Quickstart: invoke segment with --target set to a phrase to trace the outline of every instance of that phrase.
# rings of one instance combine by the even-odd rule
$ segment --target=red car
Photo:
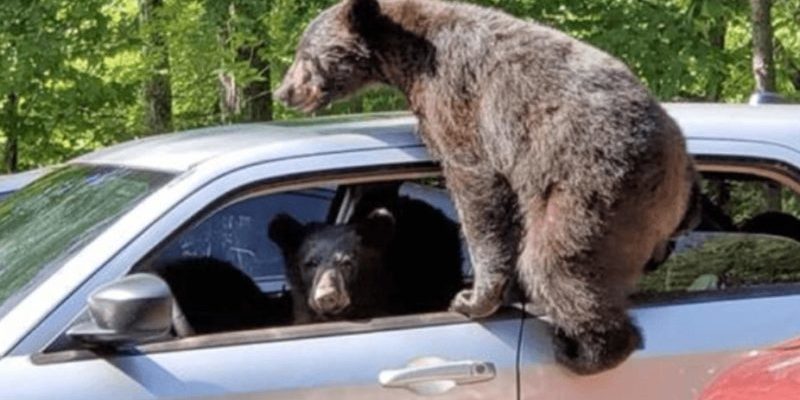
[[[747,358],[718,375],[702,393],[699,400],[777,400],[796,399],[800,398],[800,338],[774,348],[762,351],[754,352]]]

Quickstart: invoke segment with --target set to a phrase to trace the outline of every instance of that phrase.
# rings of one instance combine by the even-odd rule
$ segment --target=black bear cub
[[[287,214],[277,215],[269,225],[269,236],[283,251],[293,300],[295,323],[330,320],[368,318],[386,315],[395,315],[447,309],[451,298],[462,288],[461,253],[458,226],[439,211],[422,201],[401,197],[394,201],[384,202],[382,207],[373,208],[363,201],[356,209],[350,223],[339,225],[316,223],[302,224]]]
[[[238,268],[228,262],[208,257],[190,257],[169,261],[161,264],[150,271],[166,281],[186,321],[176,321],[176,330],[181,330],[180,335],[193,334],[201,334],[290,324],[292,320],[290,298],[286,296],[271,296],[264,294],[252,279]]]

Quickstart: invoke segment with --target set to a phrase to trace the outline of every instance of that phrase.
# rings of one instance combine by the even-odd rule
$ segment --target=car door
[[[782,344],[800,336],[800,323],[797,310],[800,306],[800,294],[739,299],[722,299],[661,305],[645,305],[634,309],[630,312],[643,333],[645,345],[628,360],[613,370],[589,377],[573,376],[555,364],[552,358],[549,333],[544,323],[535,318],[529,318],[524,325],[521,356],[521,399],[615,399],[624,398],[669,399],[699,399],[704,390],[729,369],[761,353],[768,353],[780,349]]]
[[[257,398],[296,399],[364,398],[404,399],[434,396],[444,399],[486,398],[499,399],[517,399],[517,360],[522,314],[519,309],[509,307],[488,320],[471,321],[459,315],[445,312],[380,318],[366,321],[336,322],[220,333],[152,343],[124,349],[81,350],[63,334],[68,324],[43,352],[7,358],[0,369],[0,382],[8,383],[0,391],[3,398],[51,398],[54,392],[62,399],[101,399],[198,398],[253,399]],[[149,254],[153,248],[162,248],[181,232],[156,226],[159,242],[140,247],[136,242],[117,258],[120,264],[108,268],[130,268],[130,253]],[[214,198],[205,198],[202,204],[192,205],[193,211],[173,211],[195,215],[197,226],[230,222],[229,218],[218,219],[196,211],[221,202]],[[286,182],[286,192],[270,185],[267,196],[278,194],[283,200],[308,190],[317,191],[325,182],[309,183],[299,189],[294,182]],[[191,252],[203,247],[203,237],[191,235],[182,248]],[[48,385],[13,385],[9,383],[27,376]],[[209,250],[211,254],[223,254],[249,240],[238,238],[230,248]],[[246,190],[248,201],[252,200],[253,187],[249,181],[235,184]],[[231,187],[216,191],[225,195],[223,203],[237,205],[230,197]],[[268,260],[272,255],[262,254],[250,258]],[[177,223],[173,226],[196,226],[191,221]],[[392,160],[384,154],[376,154],[381,160]],[[148,243],[146,233],[138,241]],[[330,180],[339,181],[346,177],[336,176]],[[237,250],[232,256],[237,257],[243,252]],[[84,302],[88,290],[81,293]],[[281,170],[273,165],[270,172]],[[325,213],[308,212],[318,216]],[[419,175],[419,167],[412,174]]]
[[[195,337],[139,347],[135,350],[97,353],[85,352],[56,352],[34,357],[13,357],[4,364],[4,376],[0,380],[10,384],[3,389],[4,398],[25,399],[45,398],[76,399],[151,399],[155,398],[196,399],[337,399],[408,399],[434,396],[443,399],[466,399],[473,398],[516,399],[516,362],[520,317],[518,312],[511,310],[493,319],[481,322],[457,321],[460,317],[449,315],[429,315],[373,321],[371,325],[342,323],[329,326],[244,331]],[[11,379],[26,376],[46,385],[10,385]],[[381,385],[382,373],[385,380],[396,376],[395,388]]]
[[[527,317],[524,326],[521,355],[521,399],[684,399],[751,398],[755,392],[764,399],[786,397],[768,397],[772,387],[797,388],[795,369],[797,341],[800,335],[800,232],[797,204],[798,197],[789,184],[781,190],[779,183],[759,176],[759,164],[755,163],[742,170],[727,165],[717,173],[704,173],[707,202],[704,203],[703,232],[694,232],[678,240],[676,250],[667,262],[643,278],[631,314],[644,336],[644,346],[617,368],[589,377],[572,376],[553,362],[548,326],[534,316]],[[765,186],[778,189],[785,200],[783,212],[765,211],[759,207]],[[718,206],[714,201],[727,202],[725,207]]]

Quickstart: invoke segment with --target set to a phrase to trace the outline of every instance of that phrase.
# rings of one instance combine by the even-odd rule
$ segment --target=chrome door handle
[[[424,384],[437,382],[449,386],[447,390],[453,386],[487,381],[495,378],[496,372],[494,364],[490,362],[469,360],[461,361],[447,361],[436,358],[422,358],[414,361],[406,368],[382,371],[379,375],[379,381],[382,386],[389,388],[401,388],[420,389]]]

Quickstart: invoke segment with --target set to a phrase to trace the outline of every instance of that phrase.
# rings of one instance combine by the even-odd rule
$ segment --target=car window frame
[[[267,343],[277,343],[285,341],[314,339],[361,334],[378,334],[389,331],[475,323],[475,321],[455,312],[444,311],[438,312],[380,317],[367,320],[337,321],[242,330],[214,333],[141,344],[132,347],[113,349],[69,349],[50,352],[43,351],[31,355],[31,362],[36,365],[43,365],[88,360],[112,356],[116,357],[139,356],[143,354],[169,353],[230,346],[243,346]],[[480,320],[486,322],[508,320],[524,320],[524,305],[520,303],[512,303],[503,307],[491,316]]]
[[[129,356],[151,353],[181,351],[211,347],[245,345],[275,341],[296,340],[361,333],[377,333],[388,330],[407,329],[443,325],[475,323],[459,313],[447,311],[375,318],[367,321],[346,321],[326,322],[292,326],[270,327],[217,333],[165,340],[159,342],[140,344],[131,349],[117,349],[110,353],[116,356]],[[131,263],[123,276],[135,271],[136,267],[152,260],[170,243],[201,220],[230,205],[254,197],[328,185],[345,186],[403,180],[411,180],[441,176],[441,169],[437,163],[430,161],[415,162],[380,166],[373,165],[307,174],[286,175],[279,178],[263,180],[242,185],[219,196],[197,211],[181,225],[175,228],[141,258]],[[31,355],[31,360],[36,364],[47,364],[82,360],[108,356],[109,353],[88,349],[63,349],[51,350],[64,336],[67,330],[86,313],[85,306],[46,346]],[[511,301],[489,320],[523,319],[522,304]],[[342,207],[334,200],[332,207]],[[338,214],[329,209],[329,216]]]
[[[787,161],[762,157],[722,156],[696,155],[694,159],[696,169],[701,175],[705,173],[726,173],[748,175],[760,178],[780,184],[784,188],[792,190],[796,195],[800,196],[800,169]],[[750,287],[740,287],[723,290],[712,290],[685,292],[668,292],[644,295],[634,293],[631,297],[632,306],[639,308],[646,308],[671,305],[693,304],[711,302],[740,300],[744,299],[795,295],[800,294],[800,282],[793,283],[768,284]]]

